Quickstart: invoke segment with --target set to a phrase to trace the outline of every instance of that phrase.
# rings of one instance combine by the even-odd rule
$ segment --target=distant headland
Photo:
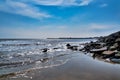
[[[49,39],[96,39],[100,37],[60,37],[58,38],[46,38]]]

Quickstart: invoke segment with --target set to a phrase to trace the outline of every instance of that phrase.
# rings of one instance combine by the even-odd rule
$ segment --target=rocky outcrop
[[[119,62],[120,64],[120,31],[117,32],[104,37],[101,37],[97,40],[99,41],[87,43],[84,48],[83,51],[93,53],[93,56],[94,58],[99,56],[100,57],[104,59],[110,59],[110,61],[118,63]]]
[[[117,32],[104,37],[100,37],[98,40],[99,42],[103,42],[106,43],[107,46],[111,46],[118,42],[120,42],[120,31]]]

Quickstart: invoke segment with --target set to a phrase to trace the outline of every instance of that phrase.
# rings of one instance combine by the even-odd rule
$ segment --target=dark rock
[[[73,50],[75,50],[73,51],[78,50],[78,46],[72,46],[69,44],[65,45],[67,46],[67,49]]]
[[[105,47],[98,49],[93,49],[89,51],[92,53],[102,53],[102,52],[107,50],[107,47]]]
[[[68,47],[68,49],[75,51],[78,50],[78,46],[72,46]]]
[[[116,50],[116,46],[111,46],[110,45],[109,50],[114,51],[112,50]]]
[[[120,52],[117,52],[113,58],[120,59]]]
[[[111,58],[115,56],[116,52],[117,51],[104,51],[102,54],[103,58]]]
[[[105,59],[107,58],[111,59],[112,62],[120,63],[120,52],[119,54],[120,50],[120,31],[117,32],[112,34],[104,37],[101,37],[97,40],[99,41],[94,42],[86,43],[84,48],[79,51],[83,51],[93,53],[93,57],[92,55],[93,58],[97,57]]]
[[[78,50],[78,46],[71,46],[70,49],[73,50]]]
[[[69,43],[66,45],[67,49],[70,49],[71,47],[71,45]]]
[[[58,48],[52,48],[55,50],[56,49],[60,49]]]
[[[65,45],[68,47],[72,46],[68,43],[68,44]]]
[[[48,52],[49,49],[48,48],[44,48],[43,50],[42,48],[42,52]]]
[[[92,57],[93,57],[94,60],[96,57],[99,58],[101,57],[101,53],[93,53]]]
[[[114,59],[110,59],[112,62],[116,63],[120,63],[120,59],[112,58]]]
[[[102,37],[101,37],[98,39],[101,43],[102,42],[106,43],[107,46],[111,46],[115,43],[118,38],[120,38],[120,31],[117,32],[112,34],[108,36]],[[119,41],[119,40],[118,39],[118,41]]]

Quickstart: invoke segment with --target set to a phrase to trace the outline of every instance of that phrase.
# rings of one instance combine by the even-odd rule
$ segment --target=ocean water
[[[69,54],[71,54],[71,51],[67,49],[66,48],[65,44],[70,43],[72,45],[77,45],[81,48],[80,44],[83,43],[87,42],[94,41],[93,39],[1,39],[0,42],[0,75],[12,73],[15,73],[31,69],[38,69],[50,67],[54,66],[58,66],[66,63],[70,58]],[[48,48],[49,49],[47,53],[42,52],[42,48],[43,50],[44,48]]]

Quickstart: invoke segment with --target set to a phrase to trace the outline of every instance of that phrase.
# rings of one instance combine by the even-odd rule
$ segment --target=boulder
[[[102,54],[103,58],[111,58],[115,57],[116,51],[104,51]]]
[[[119,59],[120,59],[120,52],[117,52],[114,57],[114,58]]]
[[[105,51],[101,54],[107,55],[111,55],[116,53],[116,51]]]
[[[89,51],[92,53],[102,53],[102,52],[107,50],[107,47],[105,47],[98,49],[93,49]]]
[[[119,59],[113,58],[115,59],[111,59],[110,58],[111,62],[117,63],[120,63],[120,59]]]
[[[74,50],[78,50],[78,46],[72,46],[69,44],[65,45],[67,46],[67,49]]]
[[[116,47],[114,46],[110,46],[109,50],[116,50]]]
[[[120,38],[118,38],[114,41],[116,42],[120,42]]]

